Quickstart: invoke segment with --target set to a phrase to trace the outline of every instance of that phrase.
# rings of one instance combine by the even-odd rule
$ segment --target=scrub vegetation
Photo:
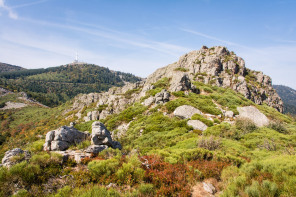
[[[50,109],[30,106],[17,110],[8,110],[0,112],[1,135],[0,158],[4,156],[5,151],[17,147],[27,150],[32,154],[31,159],[22,161],[9,169],[0,166],[0,196],[11,196],[17,184],[19,191],[13,196],[54,196],[58,197],[79,196],[191,196],[192,188],[195,184],[211,178],[219,182],[219,190],[223,196],[296,196],[295,186],[296,182],[296,123],[293,117],[284,115],[265,105],[258,106],[232,90],[217,87],[196,82],[195,86],[201,90],[202,94],[179,92],[173,93],[174,99],[151,109],[138,102],[128,106],[122,112],[108,116],[103,122],[110,131],[116,130],[121,123],[130,123],[128,129],[119,140],[123,146],[122,150],[107,149],[92,158],[85,158],[80,165],[71,160],[64,162],[60,154],[43,151],[44,135],[49,131],[63,125],[68,125],[73,119],[65,120],[62,112],[70,106],[70,101],[58,107]],[[249,120],[237,118],[233,124],[223,122],[225,118],[216,105],[226,110],[231,110],[237,115],[237,106],[254,105],[272,121],[268,126],[259,128]],[[199,109],[204,113],[220,116],[211,121],[201,115],[196,114],[190,119],[203,121],[208,127],[205,131],[198,131],[187,125],[187,120],[172,116],[172,112],[180,105],[190,105]],[[148,91],[148,97],[167,87],[169,79],[165,78],[154,84],[155,89]],[[90,132],[92,121],[75,125],[77,129]],[[83,148],[89,145],[87,141],[77,146]],[[130,92],[124,96],[128,97],[135,92]]]

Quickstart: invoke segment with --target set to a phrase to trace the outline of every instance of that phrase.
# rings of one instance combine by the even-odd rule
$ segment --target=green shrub
[[[58,166],[62,163],[62,155],[57,153],[50,153],[50,154],[46,152],[40,152],[40,153],[33,155],[30,161],[30,163],[34,164],[39,165],[42,167],[51,166],[49,165]]]
[[[25,197],[30,196],[28,191],[24,189],[20,189],[22,190],[18,190],[16,194],[12,195],[12,197]]]
[[[236,128],[242,132],[242,135],[244,135],[248,133],[254,132],[257,128],[257,127],[253,121],[249,119],[239,118],[240,119],[236,119],[235,124]]]
[[[146,93],[147,98],[151,96],[155,96],[155,95],[163,90],[163,88],[156,88],[154,89],[148,90]]]
[[[212,100],[210,96],[194,94],[195,93],[189,93],[189,95],[185,97],[187,98],[182,97],[175,100],[170,101],[165,104],[167,105],[165,105],[169,113],[173,112],[176,108],[182,105],[190,105],[200,110],[205,113],[214,114],[212,115],[217,115],[221,114],[221,111],[220,110],[216,108],[216,106],[212,101]]]
[[[188,72],[189,70],[189,69],[181,67],[177,67],[179,68],[175,68],[174,71]]]
[[[1,108],[5,107],[6,103],[5,101],[1,102],[0,103],[0,108]]]
[[[159,80],[155,83],[152,84],[157,88],[167,88],[171,79],[170,79],[166,77],[163,78]]]
[[[79,197],[120,197],[120,195],[116,190],[112,189],[107,190],[106,188],[101,186],[95,185],[93,186],[91,185],[86,188],[84,187],[80,188],[76,188],[73,192],[72,196]]]
[[[91,145],[91,141],[87,140],[82,141],[81,143],[77,144],[77,149],[84,149]]]
[[[145,171],[141,168],[142,164],[139,160],[137,156],[130,156],[127,163],[123,163],[116,173],[117,178],[120,184],[132,184],[141,182],[143,180]]]
[[[39,165],[29,164],[25,161],[22,162],[11,167],[9,171],[10,175],[16,179],[17,179],[23,182],[24,185],[29,186],[30,186],[35,183],[39,183],[38,175],[42,174],[41,173],[41,170]]]
[[[109,130],[113,130],[119,125],[123,122],[127,123],[131,121],[135,117],[138,115],[143,113],[143,112],[148,108],[138,103],[135,103],[135,104],[122,111],[121,113],[112,115],[106,118],[106,120],[105,124]]]
[[[138,93],[142,90],[139,88],[135,89],[132,89],[128,90],[124,93],[124,97],[128,99],[130,99],[134,93]]]
[[[101,112],[107,108],[109,106],[106,104],[102,105],[99,105],[97,110],[101,113]]]
[[[268,158],[264,159],[261,156],[259,160],[257,160],[249,163],[245,163],[240,169],[233,167],[229,167],[225,169],[222,173],[222,179],[226,186],[222,196],[235,196],[239,194],[244,194],[244,193],[248,196],[290,196],[294,196],[296,192],[292,183],[296,183],[296,177],[295,168],[296,170],[295,156],[286,156],[288,155],[278,156],[270,155]]]
[[[209,150],[215,150],[219,148],[220,148],[221,144],[221,140],[220,139],[216,139],[212,136],[208,137],[203,137],[199,140],[198,140],[197,144],[199,148],[203,148]]]
[[[222,124],[215,125],[211,127],[208,127],[204,132],[203,130],[203,135],[207,136],[214,135],[212,136],[217,136],[225,138],[236,138],[237,136],[237,131],[231,124],[224,122],[220,123]]]
[[[195,114],[190,118],[193,120],[199,120],[205,124],[209,127],[213,126],[213,122],[212,121],[207,119],[201,115],[199,114]]]
[[[36,141],[30,144],[28,148],[29,151],[32,152],[39,152],[43,150],[44,140],[39,140],[37,141]]]
[[[92,130],[92,123],[95,121],[89,121],[81,123],[75,125],[74,127],[80,131],[86,131],[91,132]]]
[[[71,193],[73,189],[69,186],[66,186],[58,190],[58,192],[53,196],[56,197],[66,197],[70,196]]]
[[[185,97],[185,95],[184,91],[179,91],[177,92],[172,92],[173,95],[177,97]]]
[[[276,184],[267,180],[264,180],[261,186],[257,181],[253,181],[252,184],[252,185],[246,187],[245,191],[248,196],[253,197],[262,197],[260,196],[272,197],[277,196],[277,192],[278,188]]]
[[[143,183],[139,185],[138,189],[141,195],[146,196],[154,196],[155,192],[155,190],[153,184],[145,184]]]
[[[99,155],[101,157],[102,157],[106,159],[108,159],[112,158],[120,160],[119,159],[121,158],[122,154],[122,152],[118,149],[113,149],[107,148],[109,149],[106,149],[100,152]]]
[[[126,144],[125,148],[132,148],[137,147],[141,149],[142,153],[155,149],[155,147],[161,148],[174,146],[177,142],[182,140],[181,136],[188,134],[188,132],[191,128],[187,124],[186,120],[181,120],[176,117],[171,118],[165,115],[161,112],[156,112],[152,114],[147,116],[145,115],[139,116],[138,119],[133,121],[130,125],[126,135],[121,140],[122,144]]]
[[[221,123],[219,119],[215,118],[214,119],[214,123],[219,124]]]
[[[94,174],[96,178],[100,178],[102,176],[106,176],[106,177],[111,175],[114,174],[119,166],[119,161],[116,159],[109,159],[107,160],[98,160],[92,161],[88,164],[88,168],[90,172]]]
[[[208,93],[213,93],[213,90],[212,89],[208,87],[204,87],[204,89],[203,90]]]
[[[274,121],[276,122],[271,122],[268,126],[268,128],[278,131],[280,133],[282,133],[287,134],[288,132],[288,131],[283,124],[284,123],[282,123],[279,121]]]

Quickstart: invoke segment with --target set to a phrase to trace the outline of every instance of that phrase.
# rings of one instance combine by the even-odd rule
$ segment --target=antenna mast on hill
[[[76,54],[75,61],[73,62],[78,63],[78,52],[76,50]]]

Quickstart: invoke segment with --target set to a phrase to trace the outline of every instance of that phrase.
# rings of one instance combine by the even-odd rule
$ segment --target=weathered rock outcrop
[[[245,118],[249,119],[255,123],[255,125],[259,127],[266,126],[269,124],[269,119],[255,107],[253,106],[248,106],[244,107],[238,107],[237,109],[239,113],[239,117],[241,118]]]
[[[153,104],[153,103],[158,104],[162,104],[168,102],[170,99],[170,93],[165,89],[164,88],[161,92],[157,93],[154,97],[152,96],[151,96],[145,100],[144,101],[142,104],[146,106],[149,106]]]
[[[243,94],[247,98],[253,101],[257,104],[265,103],[281,112],[283,109],[283,103],[277,93],[272,87],[271,78],[265,75],[261,72],[252,71],[246,68],[244,60],[233,53],[228,51],[225,47],[219,46],[211,48],[203,47],[199,50],[190,52],[180,57],[179,61],[157,70],[147,78],[146,82],[143,89],[147,89],[152,84],[156,82],[161,78],[166,77],[170,79],[170,91],[183,91],[190,90],[194,92],[194,88],[189,81],[196,80],[208,84],[216,85],[220,87],[231,88],[236,91]]]
[[[62,155],[64,161],[70,159],[74,159],[79,164],[83,158],[90,157],[94,154],[97,154],[102,151],[110,147],[116,149],[116,148],[121,149],[122,147],[120,143],[116,141],[113,141],[110,133],[103,123],[97,121],[92,124],[92,134],[81,132],[74,128],[74,123],[71,127],[64,126],[52,131],[48,132],[46,136],[46,141],[44,145],[44,150],[49,151],[53,151]],[[67,150],[70,145],[76,144],[89,139],[91,140],[91,145],[85,149],[76,151],[72,150]]]
[[[230,88],[242,94],[248,99],[252,100],[257,104],[261,104],[265,103],[281,112],[283,111],[283,103],[276,91],[272,88],[271,79],[267,76],[260,72],[253,71],[246,68],[244,60],[228,50],[225,47],[219,46],[208,48],[204,46],[199,50],[190,52],[180,57],[178,61],[162,68],[158,69],[153,73],[144,81],[133,83],[128,83],[124,86],[111,88],[108,92],[87,94],[75,97],[72,108],[66,111],[65,114],[70,111],[77,111],[76,117],[82,118],[82,111],[85,106],[96,106],[95,111],[101,111],[94,115],[89,113],[85,119],[86,121],[91,120],[99,120],[104,119],[109,115],[118,113],[125,109],[127,105],[140,101],[141,97],[146,96],[147,91],[154,89],[157,83],[160,79],[167,78],[169,84],[164,87],[162,92],[148,98],[141,103],[146,106],[164,103],[171,99],[169,92],[183,91],[187,94],[189,92],[199,93],[199,89],[193,85],[193,81],[198,81],[204,83],[226,88]],[[226,113],[227,117],[231,119],[231,113]]]
[[[2,160],[2,165],[9,168],[14,165],[24,160],[26,160],[30,159],[30,153],[27,151],[23,151],[23,150],[19,148],[16,148],[5,152],[5,154]],[[19,156],[21,157],[16,160],[14,159],[13,158],[17,156]]]
[[[162,104],[168,102],[170,98],[170,94],[167,90],[163,89],[163,90],[155,95],[155,103],[158,104]]]
[[[100,108],[101,106],[105,106],[100,112],[96,110],[93,111],[91,115],[90,113],[85,117],[85,121],[94,120],[98,120],[105,119],[109,115],[114,113],[118,113],[124,109],[125,109],[126,105],[133,103],[141,98],[140,93],[135,92],[130,95],[125,94],[129,91],[132,91],[143,87],[144,82],[131,83],[127,83],[124,87],[116,87],[110,88],[108,92],[97,93],[83,94],[79,95],[74,98],[74,102],[72,105],[72,107],[64,111],[64,115],[72,111],[76,111],[78,112],[74,115],[79,118],[83,118],[82,115],[83,108],[86,106],[93,105],[95,104],[96,108]],[[94,111],[96,111],[94,115]],[[145,97],[145,92],[144,95]]]
[[[49,131],[46,135],[46,138],[44,146],[44,150],[53,151],[62,151],[68,149],[70,145],[79,143],[85,140],[89,137],[90,134],[86,132],[81,132],[74,128],[74,127],[63,126],[53,131]]]
[[[94,145],[100,146],[101,145],[106,145],[115,149],[117,148],[120,149],[122,148],[120,143],[116,141],[113,141],[110,133],[106,127],[105,128],[104,124],[98,121],[97,121],[92,124],[92,128],[91,143]]]
[[[99,111],[91,111],[86,114],[88,115],[84,117],[84,120],[85,122],[93,120],[98,120],[99,119],[99,115],[100,115]]]
[[[173,113],[175,117],[176,116],[184,119],[188,119],[190,118],[195,114],[202,114],[201,111],[189,105],[184,105],[177,107]]]
[[[107,145],[92,145],[88,147],[85,151],[85,152],[90,153],[97,154],[102,151],[109,148],[108,147]]]
[[[234,112],[232,111],[225,111],[224,116],[227,118],[232,118],[234,116]]]

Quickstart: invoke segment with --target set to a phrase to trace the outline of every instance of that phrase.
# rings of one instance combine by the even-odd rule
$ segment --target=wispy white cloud
[[[5,5],[5,0],[0,0],[0,8],[1,8],[8,12],[8,16],[11,18],[16,20],[17,18],[18,20],[18,15],[14,12],[12,8]]]
[[[123,46],[127,45],[137,47],[148,49],[156,51],[175,56],[189,51],[190,49],[185,47],[169,43],[139,38],[137,35],[129,34],[121,32],[100,26],[97,26],[89,24],[84,24],[83,28],[82,23],[73,21],[73,25],[67,25],[45,21],[36,20],[34,19],[22,18],[21,20],[32,23],[59,28],[71,30],[81,32],[98,37],[108,39],[120,43],[124,44]]]
[[[232,42],[220,39],[216,37],[212,36],[196,31],[188,29],[182,29],[184,28],[180,29],[185,32],[186,32],[196,35],[212,40],[227,44],[228,45],[236,46],[240,46],[239,44]]]
[[[292,65],[296,65],[296,59],[294,58],[296,53],[296,46],[291,46],[283,45],[277,46],[265,47],[260,47],[259,50],[263,52],[257,53],[256,51],[250,50],[239,49],[239,55],[245,58],[247,67],[256,70],[261,70],[266,74],[272,77],[273,81],[273,84],[278,84],[287,85],[295,89],[296,89],[296,81],[295,79],[296,67]]]
[[[40,1],[35,1],[28,3],[18,5],[10,7],[13,9],[19,8],[26,7],[39,4],[49,1],[47,0],[38,0]]]

